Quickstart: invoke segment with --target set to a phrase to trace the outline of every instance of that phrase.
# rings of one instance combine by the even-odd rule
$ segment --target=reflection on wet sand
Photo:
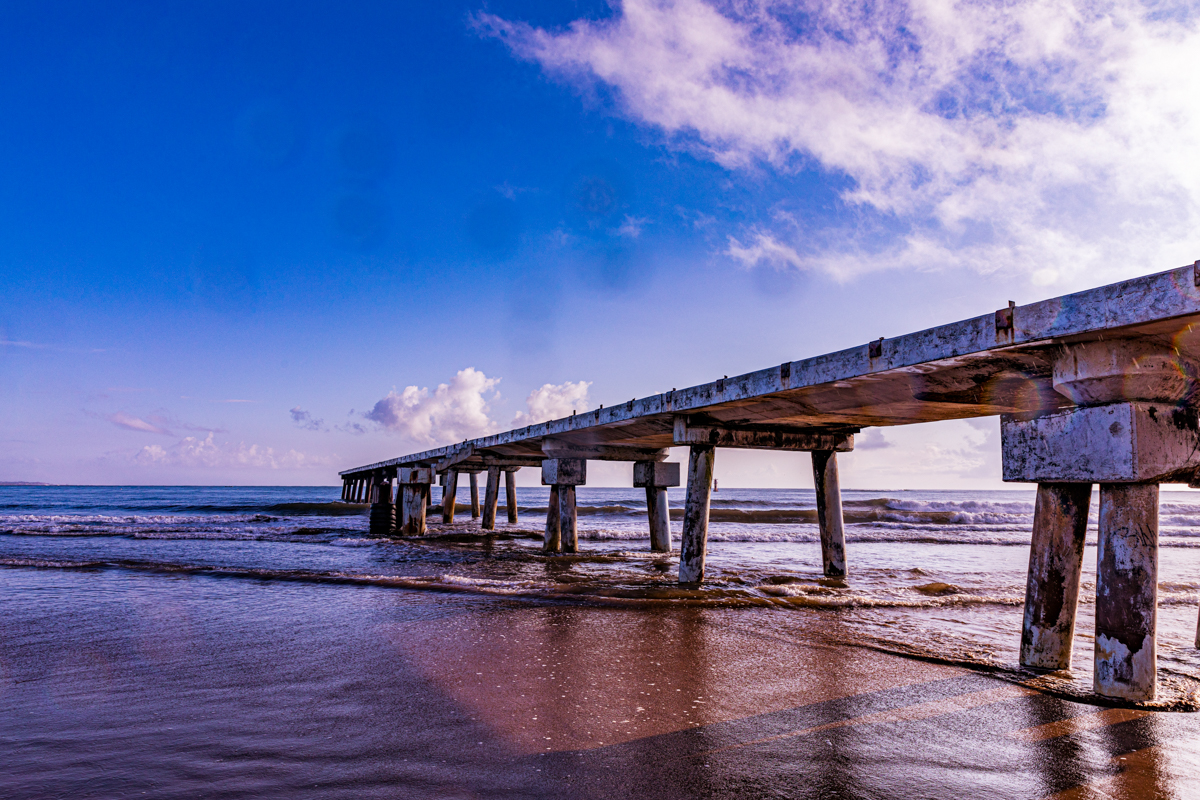
[[[8,570],[0,590],[0,663],[7,678],[0,696],[0,737],[11,743],[0,787],[5,798],[220,795],[265,798],[687,798],[891,798],[1200,797],[1200,720],[1190,714],[1103,709],[1057,699],[970,670],[924,663],[841,643],[845,637],[836,614],[689,607],[603,608],[353,586],[263,582],[234,578],[167,578],[117,570],[90,573]]]

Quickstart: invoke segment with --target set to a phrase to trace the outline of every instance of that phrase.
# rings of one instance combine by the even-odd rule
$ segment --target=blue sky
[[[1200,85],[1179,63],[1198,46],[1194,7],[1116,3],[1103,11],[1042,3],[978,4],[725,4],[672,2],[230,4],[4,3],[0,22],[0,480],[96,483],[333,483],[339,469],[603,403],[613,403],[860,343],[1189,262],[1200,254]],[[845,484],[877,488],[999,486],[998,425],[990,421],[886,431],[845,462]],[[717,474],[731,485],[810,485],[794,456],[734,452],[719,459]]]

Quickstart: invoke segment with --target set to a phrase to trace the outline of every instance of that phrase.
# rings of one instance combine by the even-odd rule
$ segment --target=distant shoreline
[[[56,484],[54,484],[39,482],[12,481],[0,481],[0,486],[51,486]]]

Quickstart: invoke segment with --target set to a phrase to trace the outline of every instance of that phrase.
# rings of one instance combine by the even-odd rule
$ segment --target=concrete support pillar
[[[358,489],[356,499],[356,503],[362,504],[366,501],[367,487],[367,480],[364,478],[360,478],[358,482]]]
[[[402,536],[419,536],[424,534],[426,530],[426,509],[421,485],[404,485],[402,496],[402,512],[400,532]]]
[[[715,456],[715,446],[693,444],[690,448],[687,489],[680,552],[679,582],[684,584],[699,583],[704,575],[710,502]]]
[[[845,577],[847,573],[845,550],[844,524],[836,453],[831,450],[816,450],[811,453],[822,554],[823,570],[826,577]]]
[[[375,497],[370,509],[369,524],[369,533],[373,536],[387,536],[394,532],[396,526],[395,507],[392,496],[391,478],[384,478],[375,486]]]
[[[515,469],[505,470],[506,507],[508,522],[515,525],[518,521],[518,511],[516,494]]]
[[[551,486],[550,506],[548,513],[544,549],[548,552],[574,553],[578,551],[576,486],[586,484],[586,460],[578,458],[549,458],[542,461],[542,484]]]
[[[668,497],[668,487],[679,485],[680,464],[672,462],[639,461],[634,463],[634,487],[645,487],[648,519],[652,552],[671,552],[671,536]]]
[[[456,494],[458,473],[453,470],[449,470],[443,477],[442,512],[442,520],[443,524],[449,524],[453,523],[455,514]]]
[[[559,489],[558,485],[550,485],[543,549],[543,552],[556,553],[561,551],[561,532],[559,516],[560,512]]]
[[[558,486],[559,504],[559,519],[561,543],[561,551],[565,553],[578,553],[577,513],[576,498],[576,486],[572,484],[562,484]]]
[[[402,490],[402,512],[400,520],[400,534],[406,536],[420,536],[426,534],[426,512],[429,487],[433,480],[433,470],[426,467],[418,468],[400,468],[398,477]]]
[[[1131,700],[1153,700],[1156,692],[1156,608],[1158,553],[1158,484],[1100,484],[1099,545],[1096,590],[1096,611],[1094,689],[1100,695]]]
[[[469,476],[471,511],[472,519],[480,519],[480,506],[477,473],[471,472]]]
[[[1088,514],[1092,485],[1087,483],[1040,483],[1036,496],[1019,662],[1024,667],[1047,670],[1067,670],[1071,668],[1071,658]]]
[[[652,552],[671,553],[671,536],[669,512],[668,491],[667,487],[657,487],[645,486],[648,519],[650,534],[650,548]]]
[[[481,527],[485,530],[494,530],[498,503],[498,496],[500,476],[500,467],[488,467],[487,472],[487,478]]]

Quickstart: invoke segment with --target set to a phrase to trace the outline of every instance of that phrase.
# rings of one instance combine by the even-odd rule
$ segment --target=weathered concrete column
[[[480,506],[477,473],[471,472],[469,475],[469,480],[471,507],[471,513],[472,519],[476,519],[480,518]]]
[[[586,460],[577,458],[549,458],[542,461],[542,484],[553,486],[551,496],[557,494],[559,542],[560,552],[573,553],[578,552],[576,486],[586,484]],[[547,539],[553,539],[549,518],[547,524]]]
[[[816,504],[822,552],[823,571],[826,577],[845,577],[847,573],[845,550],[844,523],[836,455],[833,450],[813,450],[811,454],[816,494]]]
[[[544,540],[543,551],[555,553],[561,551],[561,531],[559,517],[560,510],[559,491],[557,485],[550,485]]]
[[[515,525],[518,521],[518,511],[516,493],[515,473],[517,468],[505,470],[506,507],[508,522]]]
[[[1200,424],[1187,398],[1194,392],[1200,366],[1189,355],[1160,339],[1125,339],[1118,337],[1064,346],[1055,357],[1052,373],[1053,388],[1078,406],[1032,417],[1003,416],[1001,426],[1005,481],[1100,483],[1100,523],[1095,615],[1094,688],[1099,695],[1132,700],[1151,700],[1156,694],[1157,484],[1189,479],[1200,469]]]
[[[1158,555],[1158,484],[1102,484],[1100,490],[1099,542],[1096,592],[1096,622],[1094,688],[1101,695],[1132,700],[1153,700],[1156,692],[1156,610]]]
[[[686,584],[702,582],[704,574],[711,492],[715,457],[715,446],[694,444],[690,448],[687,491],[680,550],[679,582]]]
[[[644,487],[645,491],[652,552],[671,552],[671,536],[668,497],[668,487],[680,485],[680,465],[676,462],[639,461],[634,463],[633,483],[635,487]]]
[[[571,484],[560,484],[559,489],[559,515],[561,551],[565,553],[578,553],[577,507],[576,500],[576,486]]]
[[[1072,648],[1089,506],[1092,488],[1091,483],[1039,483],[1036,496],[1019,662],[1024,667],[1047,670],[1067,670],[1071,668]]]
[[[481,527],[485,530],[494,530],[498,503],[498,496],[500,476],[500,467],[488,467]]]
[[[450,470],[442,476],[443,495],[442,498],[442,520],[443,524],[449,524],[453,523],[455,514],[456,494],[458,473],[454,470]]]
[[[376,483],[373,501],[370,508],[369,525],[369,533],[373,536],[386,536],[394,532],[396,526],[395,509],[392,496],[392,484],[390,478],[383,477]]]
[[[418,536],[426,534],[426,496],[433,479],[433,470],[424,466],[421,468],[399,468],[399,482],[403,488],[401,525],[400,533],[405,536]]]

